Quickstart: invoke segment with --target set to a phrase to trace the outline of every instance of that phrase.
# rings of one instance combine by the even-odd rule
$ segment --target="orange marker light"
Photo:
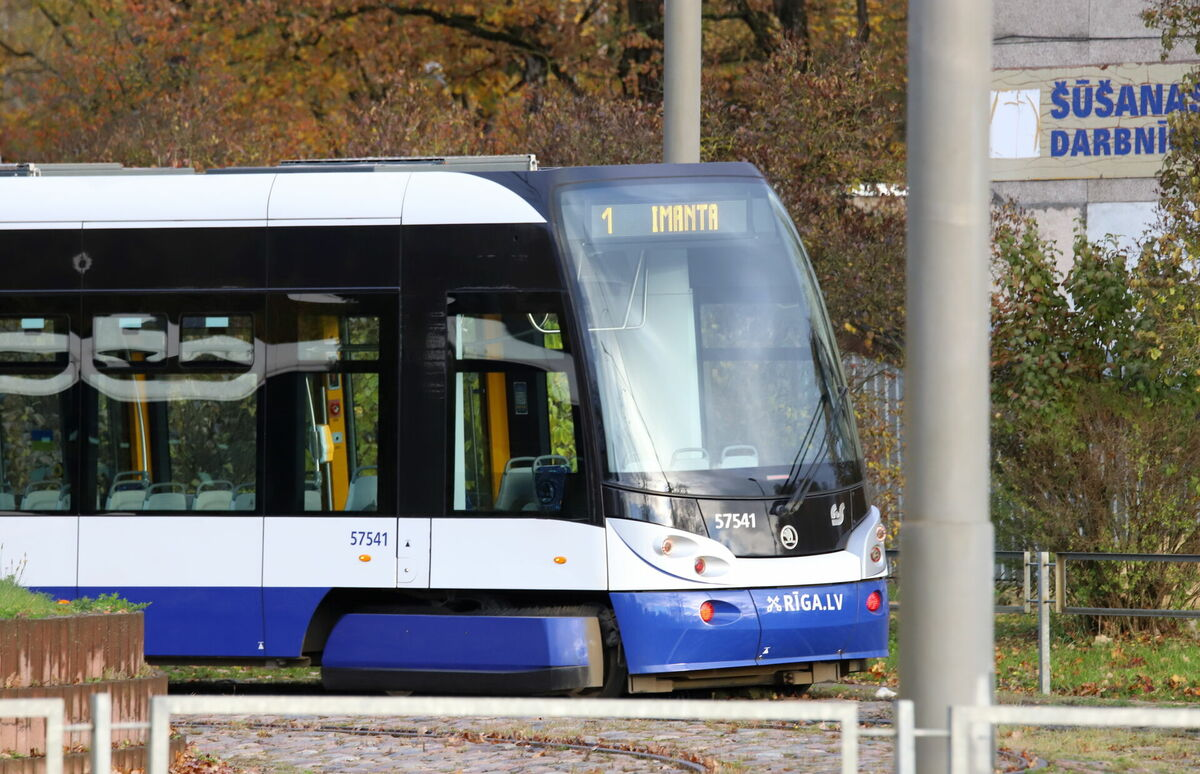
[[[366,554],[362,554],[357,558],[362,562],[368,562],[372,559],[371,555]]]
[[[556,556],[553,561],[557,564],[562,565],[567,562],[567,558],[564,556]]]

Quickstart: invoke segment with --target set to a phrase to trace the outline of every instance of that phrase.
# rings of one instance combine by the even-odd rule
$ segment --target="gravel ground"
[[[241,768],[245,774],[301,774],[305,772],[529,772],[595,772],[706,771],[729,772],[840,772],[840,735],[836,724],[811,724],[794,728],[756,727],[741,723],[643,720],[624,721],[397,718],[344,718],[298,719],[259,717],[231,718],[192,718],[178,725],[200,752],[221,758]],[[859,746],[859,772],[892,772],[892,742],[886,738],[863,738]],[[890,702],[862,702],[859,716],[867,721],[891,718]],[[648,758],[604,752],[595,747],[642,751],[659,757]],[[233,720],[232,727],[202,727],[200,723]],[[329,733],[318,729],[343,726],[354,733]],[[525,745],[516,740],[541,740],[552,744]],[[555,746],[553,742],[572,743],[578,747]]]

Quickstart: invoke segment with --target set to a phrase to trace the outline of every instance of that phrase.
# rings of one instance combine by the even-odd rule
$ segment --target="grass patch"
[[[242,684],[303,684],[320,685],[320,669],[316,667],[283,667],[258,665],[163,665],[157,667],[166,674],[170,683],[197,683],[228,682]]]
[[[96,598],[82,598],[71,600],[58,600],[46,594],[33,592],[21,586],[13,576],[0,578],[0,619],[24,618],[28,619],[85,614],[100,614],[132,612],[144,609],[148,605],[131,603],[114,594],[103,594]]]
[[[1096,637],[1064,627],[1059,619],[1055,621],[1051,633],[1051,691],[1055,697],[1094,697],[1112,699],[1200,703],[1200,641],[1195,634],[1185,631],[1170,635],[1133,635],[1116,639]],[[996,690],[1001,693],[1014,694],[1017,702],[1027,696],[1038,696],[1038,650],[1036,617],[1030,615],[1005,614],[995,617]],[[856,676],[858,681],[895,687],[899,684],[897,626],[893,615],[889,658],[872,661],[868,671]]]

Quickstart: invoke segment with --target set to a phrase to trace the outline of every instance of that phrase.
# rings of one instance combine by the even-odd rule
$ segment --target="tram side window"
[[[255,510],[258,444],[258,391],[260,376],[253,369],[253,347],[244,346],[253,318],[222,315],[177,318],[164,315],[108,315],[93,318],[95,372],[87,376],[95,396],[95,429],[89,448],[95,485],[94,504],[100,512],[246,512]]]
[[[453,359],[453,473],[451,499],[455,511],[536,515],[584,515],[584,490],[577,442],[578,396],[571,357],[560,328],[558,311],[534,305],[524,311],[466,312],[450,316],[449,327]],[[471,299],[460,295],[451,306],[471,306]]]
[[[73,414],[72,387],[75,380],[75,367],[69,363],[67,321],[66,317],[0,317],[0,512],[17,510],[40,512],[68,511],[73,507],[67,471],[70,418]]]
[[[321,372],[300,374],[297,426],[303,447],[302,508],[304,512],[374,512],[379,510],[380,461],[379,452],[381,397],[381,316],[331,310],[304,312],[297,316],[296,356],[298,369],[321,368]]]

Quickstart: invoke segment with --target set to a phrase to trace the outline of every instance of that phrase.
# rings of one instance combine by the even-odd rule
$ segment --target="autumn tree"
[[[999,540],[1010,548],[1131,553],[1200,553],[1200,476],[1193,461],[1200,457],[1200,435],[1195,422],[1200,403],[1200,287],[1195,270],[1179,262],[1170,236],[1145,237],[1132,253],[1109,240],[1092,244],[1081,231],[1074,242],[1072,268],[1064,277],[1057,272],[1054,248],[1039,236],[1032,220],[1008,210],[999,214],[994,228],[993,379],[993,440],[994,514]],[[1149,608],[1194,607],[1200,578],[1193,566],[1139,563],[1120,567],[1087,565],[1072,569],[1072,602],[1083,606]],[[1139,626],[1133,620],[1112,626]]]

